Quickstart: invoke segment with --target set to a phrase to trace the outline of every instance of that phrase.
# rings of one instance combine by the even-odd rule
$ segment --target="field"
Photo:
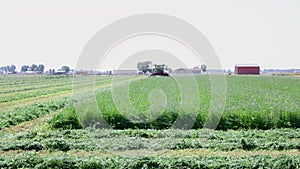
[[[208,75],[198,75],[194,77],[181,75],[170,77],[122,76],[49,76],[39,75],[35,76],[0,75],[0,168],[300,168],[300,77],[266,76],[225,76],[227,91],[225,97],[214,98],[223,94],[219,88],[213,87],[211,79]],[[224,110],[223,114],[213,114],[212,110],[220,107]],[[212,102],[213,98],[220,102]]]

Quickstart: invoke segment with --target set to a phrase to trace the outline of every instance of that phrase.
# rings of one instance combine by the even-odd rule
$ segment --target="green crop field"
[[[222,96],[220,89],[213,87],[211,77],[207,75],[180,75],[168,77],[126,76],[73,76],[15,75],[0,75],[0,168],[279,168],[300,168],[300,77],[266,76],[224,76],[226,93],[225,98],[217,98],[220,102],[224,101],[223,114],[211,114],[211,110],[222,105],[212,101],[215,96]],[[211,126],[209,122],[217,123]]]

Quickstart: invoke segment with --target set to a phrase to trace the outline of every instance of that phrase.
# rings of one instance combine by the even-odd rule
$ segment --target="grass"
[[[272,168],[276,169],[287,168],[299,168],[300,164],[299,158],[297,156],[289,155],[282,155],[274,157],[261,155],[255,156],[246,156],[238,158],[223,156],[182,156],[178,157],[170,156],[163,157],[151,156],[141,156],[137,157],[133,156],[113,156],[109,157],[105,156],[98,156],[76,157],[67,154],[48,156],[40,156],[36,153],[26,153],[24,154],[19,154],[16,156],[12,156],[0,157],[0,167],[5,168],[76,168],[139,168],[218,168],[254,168]]]
[[[83,105],[82,111],[79,112],[79,119],[84,127],[93,125],[104,120],[112,127],[116,129],[133,128],[145,128],[164,129],[172,127],[187,128],[202,128],[206,125],[210,110],[217,106],[212,100],[212,89],[209,76],[203,75],[194,77],[190,76],[157,77],[153,78],[136,78],[132,79],[128,76],[100,77],[79,77],[74,79],[74,89],[83,93],[91,93],[94,87],[96,90],[96,102],[98,107]],[[226,102],[223,115],[215,116],[220,119],[217,128],[222,130],[243,128],[248,129],[294,128],[300,128],[300,86],[300,79],[295,77],[261,76],[226,76],[226,83],[227,91]],[[47,76],[23,76],[16,78],[8,76],[1,76],[0,83],[18,87],[23,83],[24,86],[29,86],[37,83],[43,88],[30,91],[17,91],[9,94],[10,97],[6,97],[6,93],[0,94],[5,103],[0,103],[2,111],[8,110],[14,105],[24,106],[40,100],[51,100],[63,96],[71,97],[72,89],[71,77]],[[53,93],[42,90],[46,85],[51,86],[48,90],[55,92]],[[65,86],[50,85],[53,84],[63,84]],[[87,114],[87,107],[92,108]],[[110,86],[112,90],[103,90],[103,88],[109,89]],[[95,104],[92,99],[89,104]],[[100,118],[98,109],[102,114]],[[56,89],[63,89],[57,92]]]
[[[226,151],[243,150],[247,151],[272,150],[300,150],[300,141],[299,143],[300,134],[299,130],[287,129],[281,129],[262,131],[264,130],[235,131],[231,131],[197,130],[136,130],[100,130],[96,129],[84,130],[72,130],[68,129],[62,130],[50,130],[46,128],[42,128],[31,131],[20,133],[15,135],[11,134],[4,134],[2,137],[0,149],[3,151],[18,150],[53,150],[51,151],[58,150],[66,151],[71,150],[78,150],[93,151],[97,150],[112,151],[143,150],[153,151],[170,150],[175,150],[196,149],[203,150],[208,149],[218,151]],[[56,147],[57,144],[61,145],[63,147]],[[69,148],[66,150],[65,147]]]
[[[195,76],[196,82],[190,77],[186,76],[160,77],[148,78],[141,76],[134,77],[124,76],[117,77],[113,76],[82,76],[74,79],[74,97],[72,97],[72,77],[48,76],[0,76],[0,97],[34,93],[47,88],[54,91],[62,87],[68,89],[46,95],[24,97],[19,100],[12,100],[0,104],[2,110],[1,115],[2,127],[9,123],[8,128],[0,130],[0,168],[100,168],[204,168],[300,168],[300,117],[300,81],[299,77],[285,76],[226,76],[227,93],[224,111],[216,130],[203,129],[212,105],[212,88],[208,75]],[[81,108],[83,112],[74,111],[72,102],[53,110],[57,99],[64,96],[69,100],[75,100],[75,104],[86,101]],[[103,118],[110,125],[111,129],[98,129],[101,125]],[[78,125],[78,120],[85,129],[74,129],[73,124]],[[176,128],[176,124],[190,130],[183,130]],[[183,122],[191,122],[185,126]]]
[[[192,90],[182,90],[176,81],[172,78],[161,77],[157,78],[150,78],[133,81],[129,85],[117,86],[110,91],[109,90],[96,92],[98,107],[103,114],[104,119],[113,127],[117,129],[128,128],[168,128],[173,126],[176,120],[180,119],[184,122],[192,122],[194,125],[189,128],[202,128],[205,124],[207,118],[211,107],[217,105],[211,105],[212,90],[210,85],[208,76],[196,76],[197,88],[192,88]],[[248,129],[294,128],[300,128],[300,79],[291,77],[273,77],[251,76],[226,76],[227,90],[226,105],[217,128],[222,130],[243,128]],[[192,79],[184,79],[187,84],[193,83]],[[186,88],[191,88],[188,84]],[[192,93],[198,93],[197,96]],[[183,120],[186,118],[192,120]]]
[[[90,164],[98,168],[100,167],[111,168],[117,167],[140,168],[143,166],[151,168],[163,168],[167,167],[176,168],[184,166],[194,168],[212,167],[213,168],[257,168],[261,167],[278,168],[295,168],[299,167],[300,146],[299,142],[300,134],[299,129],[251,130],[228,131],[204,130],[131,130],[103,130],[99,129],[79,130],[50,130],[44,127],[36,130],[15,134],[4,134],[1,139],[0,166],[17,168],[38,166],[64,168],[83,166]],[[245,140],[255,146],[255,149],[244,149],[243,144],[241,140]],[[202,146],[196,146],[198,142]]]
[[[52,152],[48,150],[44,150],[38,151],[39,156],[51,156],[67,154],[74,157],[78,157],[101,156],[112,157],[115,156],[145,156],[176,157],[193,156],[222,157],[233,157],[238,158],[248,156],[265,156],[274,157],[278,156],[287,155],[300,156],[300,152],[297,150],[285,150],[281,151],[273,150],[261,150],[255,151],[235,150],[226,152],[224,151],[219,151],[208,149],[186,149],[182,150],[161,150],[157,151],[149,150],[136,150],[114,151],[109,151],[97,150],[93,151],[77,150],[70,150],[66,153],[67,152],[60,151]],[[36,151],[16,150],[12,150],[10,151],[0,151],[0,156],[6,156],[10,155],[10,156],[14,155],[30,153],[36,153]]]

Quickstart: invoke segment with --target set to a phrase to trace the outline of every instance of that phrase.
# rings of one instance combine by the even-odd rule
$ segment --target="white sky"
[[[219,0],[202,1],[198,0],[193,1],[157,0],[136,0],[118,1],[114,0],[100,1],[53,0],[49,1],[37,0],[18,1],[14,0],[0,0],[0,66],[14,64],[19,68],[24,64],[41,63],[46,65],[46,69],[53,68],[58,68],[65,64],[74,68],[81,52],[88,40],[103,27],[123,17],[141,13],[159,13],[168,14],[182,19],[192,24],[200,30],[208,39],[215,49],[224,69],[233,69],[235,64],[244,63],[257,63],[263,68],[300,68],[300,1],[296,0]],[[116,68],[114,60],[122,60],[128,56],[122,54],[106,64],[107,68]],[[189,66],[197,65],[192,58],[185,58],[184,62]],[[143,48],[147,49],[153,47],[146,44]]]

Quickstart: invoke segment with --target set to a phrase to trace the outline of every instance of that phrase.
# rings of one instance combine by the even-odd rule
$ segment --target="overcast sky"
[[[46,65],[46,69],[53,68],[58,68],[64,65],[75,67],[79,56],[85,45],[92,36],[103,27],[126,16],[143,13],[159,13],[171,15],[182,19],[197,27],[206,37],[214,48],[224,69],[233,69],[235,64],[257,63],[263,68],[300,68],[300,1],[296,0],[213,0],[202,1],[198,0],[193,1],[157,0],[136,0],[118,1],[114,0],[100,1],[53,0],[49,1],[37,0],[18,1],[14,0],[0,0],[0,66],[14,64],[19,68],[24,64],[41,63]],[[124,60],[132,54],[122,53],[121,46],[118,51],[112,51],[112,56],[103,63],[106,69],[115,69],[118,65],[120,60]],[[143,42],[142,49],[155,49],[156,41],[170,43],[169,40],[161,40],[152,37],[148,37],[149,44],[146,37],[138,39],[133,43]],[[183,58],[178,58],[188,66],[193,66],[200,63],[196,63],[193,58],[189,58],[188,54]],[[167,44],[164,50],[168,49]],[[128,44],[127,48],[132,46]]]

